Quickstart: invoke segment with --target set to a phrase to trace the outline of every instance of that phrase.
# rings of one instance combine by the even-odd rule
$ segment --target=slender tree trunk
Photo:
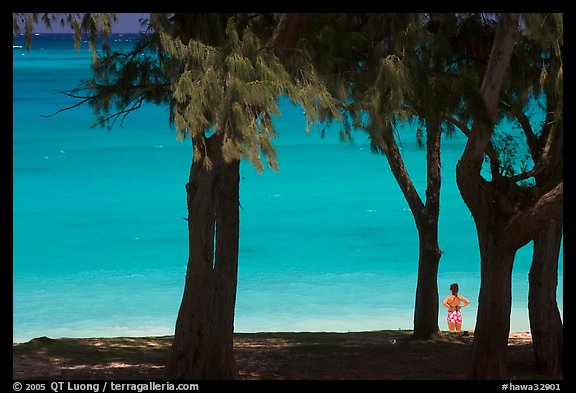
[[[419,229],[419,250],[418,275],[414,315],[414,330],[413,337],[417,339],[427,339],[439,332],[438,320],[439,304],[437,278],[439,262],[441,257],[441,252],[438,246],[437,238],[428,236],[429,232],[434,232],[434,229]]]
[[[419,250],[418,273],[414,315],[414,330],[413,337],[419,339],[426,339],[431,337],[439,331],[438,322],[438,312],[439,306],[437,280],[439,261],[442,254],[438,244],[438,227],[441,175],[440,152],[441,130],[439,122],[435,121],[435,117],[431,115],[426,117],[427,123],[427,177],[426,204],[423,203],[411,180],[391,130],[384,130],[383,135],[384,136],[382,149],[385,154],[394,176],[410,208],[415,220],[419,239]]]
[[[171,379],[237,379],[239,376],[233,353],[234,310],[236,295],[238,256],[239,222],[239,161],[226,162],[223,157],[221,147],[223,136],[216,134],[207,139],[201,138],[201,142],[205,148],[196,150],[203,156],[195,158],[191,168],[189,181],[186,186],[187,193],[189,240],[189,256],[184,293],[176,324],[176,330],[171,354],[166,369],[166,376]],[[207,166],[207,158],[211,162]]]
[[[540,373],[549,377],[562,379],[563,375],[563,326],[556,300],[556,293],[558,278],[558,264],[562,233],[562,221],[558,220],[552,224],[541,234],[535,237],[532,265],[529,274],[529,298],[528,307],[534,352]]]
[[[479,228],[478,233],[481,255],[481,284],[479,296],[478,312],[472,351],[472,360],[469,377],[475,379],[503,379],[506,375],[506,362],[505,355],[510,329],[510,316],[512,299],[511,286],[511,274],[516,252],[502,246],[499,241],[503,228],[496,225]]]
[[[534,352],[538,368],[540,373],[549,377],[561,379],[563,375],[563,325],[558,308],[556,298],[558,279],[558,266],[563,228],[562,220],[558,219],[547,226],[545,230],[534,238],[532,265],[529,274],[529,286],[528,307]],[[554,97],[547,97],[546,123],[538,139],[533,132],[526,116],[519,117],[524,121],[523,126],[531,152],[535,162],[543,161],[548,165],[542,173],[535,176],[538,187],[547,188],[563,179],[563,119],[555,120],[557,108],[562,108],[561,104],[556,101]]]
[[[426,117],[427,122],[426,141],[427,152],[426,156],[427,164],[427,178],[426,201],[424,208],[419,211],[413,211],[417,225],[419,237],[419,252],[418,275],[414,316],[414,338],[427,339],[439,332],[438,320],[439,304],[437,279],[439,263],[442,254],[438,242],[438,226],[440,202],[441,172],[440,148],[441,142],[441,126],[433,114]]]

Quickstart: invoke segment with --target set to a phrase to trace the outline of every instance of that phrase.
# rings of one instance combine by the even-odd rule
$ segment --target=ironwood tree
[[[417,228],[419,244],[418,273],[414,311],[414,338],[427,339],[439,332],[438,321],[439,302],[437,280],[438,267],[442,253],[438,239],[438,223],[440,211],[441,169],[441,138],[455,133],[454,113],[460,106],[464,91],[474,88],[475,77],[481,71],[476,62],[486,62],[488,55],[484,41],[492,35],[477,14],[416,14],[353,14],[331,15],[329,24],[318,21],[315,37],[309,39],[316,67],[325,78],[343,114],[344,128],[341,134],[344,140],[353,138],[351,129],[361,129],[368,133],[373,152],[385,155],[394,176],[410,208]],[[417,127],[416,137],[419,146],[426,149],[426,188],[423,196],[419,193],[408,171],[401,153],[401,140],[399,130],[406,122]]]
[[[478,312],[469,377],[477,379],[501,379],[506,377],[505,353],[510,327],[512,267],[517,250],[541,234],[552,224],[563,218],[563,179],[555,172],[561,169],[556,160],[538,161],[541,167],[554,168],[554,180],[545,186],[521,184],[519,182],[529,177],[528,172],[513,175],[505,170],[506,166],[499,165],[498,157],[488,154],[498,117],[498,112],[507,78],[517,70],[510,67],[514,54],[523,49],[518,44],[520,33],[519,14],[499,14],[498,23],[486,69],[479,89],[482,105],[468,107],[472,124],[464,152],[457,166],[457,182],[462,196],[473,216],[477,228],[481,259],[481,283]],[[561,153],[562,105],[555,106],[553,115],[554,123],[550,134],[550,154]],[[483,174],[485,156],[491,173],[487,180]]]
[[[100,56],[96,51],[99,34],[111,34],[110,21],[115,18],[108,14],[42,14],[14,14],[14,32],[22,31],[17,27],[21,24],[29,37],[33,25],[40,20],[47,25],[59,21],[72,27],[77,37],[86,32],[90,33],[90,47],[94,54],[93,66],[94,77],[66,94],[80,101],[65,110],[87,103],[97,115],[94,125],[110,127],[141,107],[143,103],[168,105],[170,123],[177,129],[179,138],[191,140],[193,151],[189,179],[186,185],[186,197],[188,209],[189,257],[182,302],[179,310],[172,349],[165,371],[169,379],[238,379],[239,375],[233,354],[234,314],[238,268],[240,160],[248,160],[261,172],[265,165],[274,170],[278,169],[277,156],[272,140],[277,137],[272,116],[279,114],[278,100],[282,95],[303,106],[309,123],[318,122],[320,110],[338,113],[320,79],[316,76],[306,53],[294,50],[309,18],[308,14],[152,14],[147,22],[147,29],[129,52],[114,51],[104,44]]]
[[[522,188],[530,187],[534,193],[541,193],[556,186],[563,178],[563,14],[532,13],[523,15],[525,19],[523,33],[515,46],[522,49],[515,51],[510,63],[514,72],[510,74],[504,86],[499,108],[502,113],[512,118],[526,147],[525,160],[532,163],[532,168],[518,169],[510,174]],[[533,345],[539,373],[548,377],[563,378],[563,325],[557,303],[558,268],[563,232],[562,219],[553,219],[545,230],[534,237],[532,263],[529,274],[529,291],[528,306]],[[535,112],[545,114],[536,119],[529,115]]]

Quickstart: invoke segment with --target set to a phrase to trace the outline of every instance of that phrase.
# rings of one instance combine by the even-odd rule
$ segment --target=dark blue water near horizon
[[[169,127],[167,109],[160,106],[146,105],[112,130],[88,127],[95,120],[90,108],[83,106],[52,117],[44,117],[76,102],[59,92],[74,88],[80,80],[89,78],[91,57],[84,41],[79,52],[74,49],[70,35],[35,35],[31,51],[26,50],[22,36],[13,39],[13,340],[19,342],[36,337],[140,336],[172,334],[183,288],[187,259],[186,184],[193,152],[189,139],[178,143],[175,131]],[[414,220],[383,155],[372,154],[366,134],[355,132],[353,144],[338,140],[338,124],[327,128],[323,139],[318,125],[307,135],[302,109],[285,100],[280,101],[281,116],[276,120],[280,172],[258,172],[247,163],[242,163],[239,274],[235,327],[236,332],[277,331],[349,331],[412,328],[417,271],[418,243]],[[474,329],[480,280],[479,254],[475,226],[455,184],[455,166],[466,140],[459,134],[442,140],[442,180],[439,240],[443,252],[438,275],[439,295],[442,300],[452,282],[459,282],[462,293],[473,302],[464,312],[464,329]],[[518,252],[513,273],[512,331],[529,331],[527,308],[528,274],[532,252],[530,244]],[[425,193],[425,152],[416,145],[415,129],[407,124],[399,130],[403,157],[420,195]],[[112,35],[110,44],[118,48],[130,48],[136,35]],[[562,260],[560,261],[558,293],[559,307],[563,309]],[[439,327],[446,329],[444,309],[439,311]]]

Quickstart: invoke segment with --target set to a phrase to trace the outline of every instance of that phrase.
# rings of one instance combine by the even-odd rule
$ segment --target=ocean
[[[89,78],[91,57],[85,41],[78,52],[68,34],[41,34],[34,36],[32,50],[26,51],[22,36],[13,38],[13,342],[24,342],[36,337],[92,337],[172,335],[183,290],[187,260],[186,185],[192,156],[191,140],[177,141],[175,130],[169,127],[167,108],[149,104],[127,117],[123,124],[110,130],[88,127],[95,120],[90,108],[83,106],[44,118],[77,101],[59,93],[74,88],[80,80]],[[414,219],[383,155],[372,154],[366,134],[356,130],[353,143],[339,141],[337,123],[327,128],[321,138],[321,126],[314,126],[308,134],[302,109],[283,99],[280,103],[281,115],[276,120],[279,171],[258,172],[246,162],[241,163],[241,216],[238,287],[235,320],[235,332],[294,331],[356,331],[390,329],[412,329],[417,275],[418,243]],[[472,304],[464,310],[463,329],[474,330],[480,284],[480,266],[477,236],[472,217],[462,200],[455,181],[455,167],[467,140],[460,134],[442,140],[442,179],[439,239],[442,254],[438,277],[440,302],[449,292],[449,285],[455,281]],[[518,252],[513,271],[512,331],[529,331],[527,301],[531,243]],[[403,157],[420,195],[425,193],[425,151],[417,146],[414,127],[407,124],[399,131]],[[129,49],[136,36],[121,33],[110,38],[111,45]],[[562,257],[559,265],[558,301],[561,314],[563,309]],[[440,329],[446,329],[445,310],[441,307],[438,318]]]

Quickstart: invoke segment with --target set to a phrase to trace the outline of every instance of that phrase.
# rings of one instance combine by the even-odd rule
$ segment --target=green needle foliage
[[[341,119],[340,113],[322,80],[315,72],[309,54],[304,50],[294,50],[288,63],[274,54],[274,49],[264,46],[276,21],[272,15],[222,14],[152,14],[148,21],[148,33],[141,35],[131,51],[115,51],[103,43],[101,52],[97,50],[97,39],[110,33],[110,23],[116,17],[108,14],[71,14],[61,17],[57,14],[14,14],[14,29],[15,35],[23,27],[31,41],[32,27],[40,18],[47,27],[59,20],[64,24],[68,23],[74,32],[77,44],[85,32],[90,35],[90,49],[94,55],[93,67],[94,77],[81,82],[77,88],[63,94],[79,99],[78,103],[57,112],[73,108],[85,103],[91,106],[97,118],[92,125],[112,128],[120,119],[120,127],[128,115],[146,103],[167,105],[170,111],[169,122],[176,128],[178,141],[192,137],[195,152],[202,148],[202,139],[194,136],[225,133],[224,153],[227,160],[242,159],[249,161],[259,172],[266,167],[278,171],[278,157],[272,141],[278,136],[274,126],[274,118],[281,115],[278,105],[279,98],[284,96],[301,105],[306,115],[308,132],[311,125],[327,119]],[[210,165],[209,157],[203,163]]]
[[[226,161],[246,159],[260,172],[264,169],[263,158],[270,169],[278,170],[277,154],[272,141],[278,136],[274,126],[274,116],[281,116],[277,103],[280,97],[286,96],[294,103],[300,103],[305,109],[309,124],[320,121],[319,108],[339,114],[323,84],[319,82],[310,66],[301,68],[294,78],[278,57],[270,51],[264,50],[261,41],[248,27],[239,33],[235,20],[230,18],[226,27],[224,42],[218,47],[196,40],[191,40],[185,45],[179,37],[173,38],[167,33],[160,33],[160,41],[167,54],[180,63],[182,70],[171,86],[175,106],[174,119],[179,139],[209,133],[226,133],[223,149]],[[194,144],[195,151],[202,148],[202,144]]]
[[[116,14],[102,13],[13,13],[13,35],[24,34],[27,48],[30,48],[32,44],[32,33],[35,25],[41,23],[50,30],[54,25],[58,25],[62,27],[68,26],[74,34],[74,46],[78,51],[80,48],[80,44],[83,34],[86,34],[89,47],[93,54],[93,62],[96,63],[97,59],[97,40],[101,37],[103,41],[102,46],[104,50],[108,49],[106,38],[112,31],[112,25],[117,22],[117,18]]]

